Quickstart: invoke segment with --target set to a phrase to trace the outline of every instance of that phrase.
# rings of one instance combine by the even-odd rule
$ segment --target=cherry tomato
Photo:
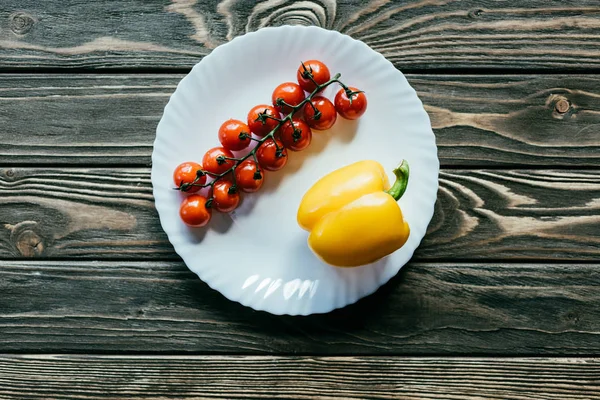
[[[234,166],[235,162],[226,158],[233,158],[234,156],[230,151],[222,147],[216,147],[211,149],[206,152],[203,158],[202,164],[205,171],[215,174],[221,174],[229,169]]]
[[[284,167],[287,162],[287,152],[281,141],[277,140],[277,145],[274,139],[269,139],[260,146],[256,153],[256,156],[260,166],[264,169],[270,171],[277,171]]]
[[[240,204],[240,195],[236,187],[234,187],[232,182],[228,180],[220,180],[213,185],[212,194],[213,198],[212,207],[219,212],[227,213],[233,211]]]
[[[315,81],[319,86],[330,80],[330,72],[326,65],[320,61],[316,60],[310,60],[302,63],[297,70],[297,80],[302,89],[307,92],[313,92],[316,88]],[[315,82],[313,82],[310,78],[311,75]]]
[[[281,84],[274,89],[272,96],[272,102],[275,108],[280,112],[285,115],[289,114],[292,110],[291,106],[297,106],[299,104],[305,99],[305,95],[303,90],[298,84],[291,82],[287,82]],[[285,105],[280,105],[277,103],[281,100],[290,105],[290,106]]]
[[[311,128],[318,130],[325,130],[331,128],[335,123],[337,116],[336,109],[329,99],[321,96],[316,96],[310,101],[314,106],[308,103],[304,106],[304,116],[307,123]],[[319,112],[319,115],[315,111],[315,107]]]
[[[357,93],[351,95],[352,101],[351,103],[350,100],[345,90],[341,88],[336,95],[334,100],[335,104],[335,108],[342,118],[353,120],[357,119],[364,114],[367,108],[367,100],[366,96],[363,92]],[[358,92],[359,90],[353,87],[348,88],[353,92]]]
[[[279,122],[274,119],[259,115],[261,114],[265,114],[271,117],[280,118],[279,112],[273,107],[269,105],[257,105],[251,109],[247,116],[247,120],[250,131],[260,137],[263,137],[276,128]]]
[[[284,123],[280,131],[280,139],[285,147],[293,151],[299,151],[304,149],[309,146],[312,138],[312,133],[310,127],[302,120],[298,119],[294,119],[292,124],[289,120]]]
[[[190,186],[190,184],[194,183],[198,185],[204,185],[206,182],[206,175],[202,171],[202,165],[195,162],[185,162],[179,165],[178,165],[173,174],[173,179],[176,186],[180,188],[181,191],[192,193],[196,192],[202,188],[199,186]]]
[[[219,140],[223,147],[231,151],[239,151],[247,148],[251,144],[250,135],[250,127],[241,121],[233,119],[229,119],[222,124],[218,133]]]
[[[262,186],[264,182],[264,174],[254,160],[248,159],[241,163],[236,167],[235,174],[236,182],[239,189],[245,192],[249,192],[249,193],[258,191]]]
[[[206,207],[207,198],[198,194],[192,194],[184,199],[180,207],[180,217],[186,225],[193,227],[200,227],[206,225],[209,221],[211,217],[211,209]]]

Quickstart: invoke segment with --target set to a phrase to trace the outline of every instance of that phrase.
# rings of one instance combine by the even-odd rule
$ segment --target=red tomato
[[[213,198],[212,206],[216,211],[227,213],[233,211],[240,204],[240,195],[237,189],[230,180],[218,180],[213,186],[212,194]]]
[[[185,162],[179,165],[178,165],[173,174],[173,179],[176,186],[182,191],[192,193],[196,192],[201,189],[200,185],[204,185],[206,182],[206,175],[202,171],[202,165],[195,162]],[[189,186],[193,183],[199,186]]]
[[[256,156],[260,166],[264,169],[270,171],[277,171],[284,167],[287,162],[287,152],[280,140],[277,140],[277,145],[274,139],[269,139],[260,146],[256,152]]]
[[[316,88],[315,81],[319,86],[330,80],[330,72],[326,65],[320,61],[316,60],[310,60],[302,63],[297,70],[297,80],[302,89],[308,92],[313,92]],[[313,80],[309,79],[312,75]]]
[[[289,114],[292,110],[291,106],[296,106],[302,102],[305,98],[305,94],[301,87],[297,84],[292,82],[281,83],[273,92],[272,97],[272,102],[275,108],[280,112],[285,115]],[[279,105],[278,102],[283,101],[289,105]]]
[[[304,116],[307,123],[311,128],[318,130],[325,130],[331,128],[335,123],[337,116],[336,109],[329,99],[321,96],[315,96],[310,102],[314,107],[307,103],[304,107]],[[315,107],[318,111],[318,114],[315,110]]]
[[[241,121],[233,119],[229,119],[222,124],[218,133],[219,140],[223,147],[232,151],[239,151],[247,148],[251,144],[250,134],[251,136],[250,127]]]
[[[236,182],[241,191],[248,192],[256,192],[261,188],[264,182],[264,172],[260,170],[260,169],[254,160],[248,159],[236,166],[235,174]]]
[[[192,194],[184,199],[180,207],[180,217],[186,225],[193,227],[200,227],[206,225],[209,221],[211,217],[211,211],[206,206],[207,198],[198,194]]]
[[[336,95],[334,100],[335,104],[335,108],[342,118],[352,120],[357,119],[364,114],[367,108],[367,100],[366,96],[363,92],[351,94],[352,102],[350,100],[345,90],[341,88]],[[353,92],[359,92],[359,90],[353,87],[348,88]]]
[[[280,131],[280,139],[285,147],[293,151],[299,151],[304,149],[309,146],[312,138],[312,133],[310,127],[302,120],[298,119],[294,119],[292,124],[289,120],[284,123]]]
[[[250,131],[260,137],[263,137],[277,127],[279,121],[269,117],[261,116],[263,114],[279,119],[281,114],[273,107],[269,105],[257,105],[251,109],[247,116],[247,120]]]
[[[226,159],[228,158],[232,158],[235,156],[230,151],[222,147],[216,147],[211,149],[206,152],[203,158],[202,165],[204,166],[204,170],[213,174],[221,174],[234,166],[235,162],[234,160]]]

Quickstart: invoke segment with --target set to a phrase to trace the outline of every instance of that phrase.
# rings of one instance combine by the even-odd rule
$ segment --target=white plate
[[[350,304],[371,293],[394,276],[411,257],[424,235],[433,213],[438,185],[439,164],[435,139],[428,116],[416,94],[401,73],[381,55],[362,42],[336,32],[314,27],[285,26],[263,29],[237,38],[217,48],[207,56],[181,81],[166,107],[158,127],[152,158],[152,185],[161,224],[173,246],[189,268],[208,284],[228,298],[255,309],[277,314],[303,315],[326,312]],[[248,110],[255,105],[270,102],[272,91],[279,83],[296,80],[296,70],[301,61],[316,58],[327,64],[332,74],[342,73],[341,81],[366,91],[369,108],[360,120],[352,122],[339,118],[332,130],[314,133],[312,145],[303,152],[289,154],[288,163],[284,170],[267,174],[263,188],[257,193],[244,196],[242,206],[231,216],[214,213],[208,228],[189,229],[179,220],[178,211],[182,195],[173,189],[172,172],[179,163],[192,160],[200,161],[205,151],[218,144],[217,131],[222,122],[230,118],[245,120]],[[297,225],[296,212],[303,194],[318,178],[342,166],[364,159],[378,160],[385,168],[393,182],[392,170],[403,158],[409,161],[411,172],[408,188],[399,203],[411,228],[411,234],[406,244],[396,252],[374,264],[355,268],[335,268],[320,262],[306,244],[308,234]],[[325,93],[331,100],[338,88],[332,86]]]

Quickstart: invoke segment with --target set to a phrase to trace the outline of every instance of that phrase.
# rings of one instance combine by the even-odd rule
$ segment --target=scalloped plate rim
[[[407,87],[411,90],[422,111],[422,115],[426,120],[430,128],[428,132],[422,132],[429,136],[436,151],[435,158],[437,162],[436,167],[435,193],[438,189],[439,167],[439,160],[437,156],[437,149],[436,138],[431,127],[430,118],[424,109],[423,104],[416,91],[408,82],[402,72],[380,53],[374,50],[365,43],[341,32],[326,29],[314,26],[293,26],[286,25],[277,27],[267,27],[235,37],[230,41],[218,46],[193,66],[189,73],[184,76],[178,83],[174,92],[169,96],[169,100],[163,109],[163,113],[156,129],[156,134],[153,144],[151,179],[153,187],[153,194],[154,198],[160,189],[154,183],[157,172],[154,167],[157,155],[156,147],[162,140],[159,136],[159,131],[165,120],[164,116],[174,105],[174,97],[181,87],[185,85],[197,69],[224,51],[225,47],[233,43],[237,43],[247,36],[286,30],[292,31],[298,29],[319,31],[342,36],[347,40],[357,43],[375,53],[379,58],[381,62],[385,62],[390,67],[397,71],[405,82]],[[333,306],[320,311],[308,312],[279,312],[262,308],[257,308],[250,304],[241,300],[239,296],[235,296],[230,292],[224,292],[211,280],[204,279],[201,274],[202,270],[194,270],[184,262],[189,269],[212,289],[218,292],[230,301],[236,302],[253,309],[270,313],[276,315],[291,315],[304,316],[314,314],[324,314],[355,303],[359,300],[374,293],[396,275],[406,263],[394,268],[396,272],[390,273],[384,277],[378,285],[369,290],[363,295],[341,306]],[[162,230],[169,236],[166,227],[166,214],[159,209],[163,207],[156,202],[156,206]],[[184,245],[181,241],[173,241],[168,237],[176,252],[180,254]],[[435,200],[430,207],[426,217],[429,222],[433,216],[435,204]],[[418,241],[415,248],[410,251],[407,263],[423,240],[423,235]]]

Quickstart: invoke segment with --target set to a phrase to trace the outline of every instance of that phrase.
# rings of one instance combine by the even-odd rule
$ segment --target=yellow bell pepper
[[[395,251],[404,245],[410,234],[409,226],[405,220],[397,201],[404,193],[408,184],[409,170],[408,164],[405,160],[393,171],[397,179],[390,189],[386,173],[381,165],[375,161],[368,160],[355,163],[334,171],[317,181],[305,194],[298,209],[297,220],[300,226],[309,232],[308,243],[313,252],[325,262],[334,266],[347,267],[359,266],[373,262]]]

